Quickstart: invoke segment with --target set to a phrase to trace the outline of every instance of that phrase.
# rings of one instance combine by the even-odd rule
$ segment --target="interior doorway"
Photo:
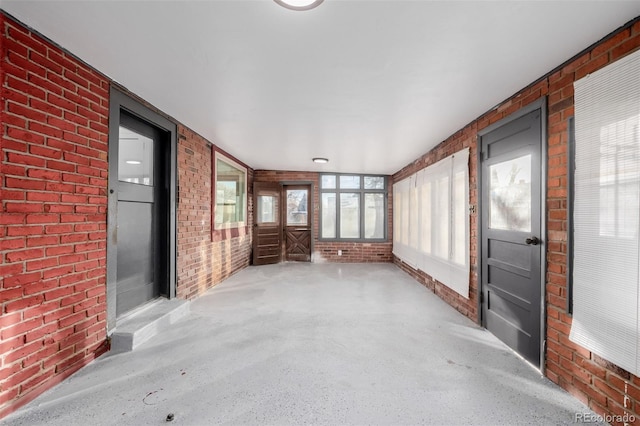
[[[542,344],[544,287],[542,277],[544,258],[543,186],[544,168],[543,157],[544,119],[544,104],[540,102],[530,106],[481,132],[479,139],[480,155],[481,206],[480,237],[481,252],[482,320],[485,327],[535,366],[542,367]]]
[[[159,297],[174,298],[176,290],[176,176],[177,130],[176,125],[165,117],[139,103],[116,88],[112,88],[110,96],[109,139],[109,179],[107,233],[107,327],[109,331],[115,329],[117,320],[141,306]]]
[[[166,287],[167,267],[168,263],[166,258],[168,229],[167,212],[167,203],[168,193],[165,185],[166,175],[167,135],[160,129],[143,120],[121,110],[120,119],[117,159],[111,159],[118,164],[117,204],[118,213],[117,224],[119,236],[117,258],[116,315],[119,316],[161,295]]]

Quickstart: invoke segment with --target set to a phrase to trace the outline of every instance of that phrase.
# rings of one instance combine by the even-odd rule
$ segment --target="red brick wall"
[[[1,196],[0,239],[0,417],[15,408],[15,401],[26,402],[46,388],[63,379],[105,351],[106,325],[106,228],[108,81],[102,76],[16,23],[0,15],[2,88],[0,107],[2,126],[0,145],[0,192]]]
[[[572,318],[566,312],[566,255],[567,233],[567,119],[574,114],[573,93],[573,82],[640,48],[640,21],[636,20],[635,24],[624,29],[548,76],[549,112],[548,150],[547,221],[548,232],[547,259],[548,264],[547,277],[547,376],[587,404],[598,413],[620,414],[624,412],[625,395],[629,397],[627,408],[640,419],[640,379],[573,343],[568,338]],[[625,383],[629,384],[625,394]]]
[[[0,13],[0,81],[2,85],[0,113],[2,132],[0,140],[0,411],[0,418],[24,404],[106,351],[106,221],[108,164],[107,160],[109,97],[110,81],[73,56]],[[220,233],[211,238],[211,148],[207,141],[183,126],[179,126],[178,178],[179,182],[178,231],[178,297],[191,299],[249,263],[251,248],[250,232],[237,238]],[[249,193],[249,226],[251,222],[251,197]],[[253,171],[248,169],[250,191]]]
[[[235,237],[229,232],[214,232],[212,236],[212,146],[208,141],[184,126],[178,125],[178,176],[180,192],[178,210],[178,250],[177,269],[178,275],[177,294],[179,298],[193,299],[237,271],[249,265],[251,252],[252,194],[253,170],[248,168],[247,202],[248,206],[248,225]]]
[[[478,306],[477,291],[478,287],[477,274],[477,217],[474,213],[470,218],[470,266],[471,264],[469,299],[465,298],[450,288],[434,279],[423,271],[414,269],[395,256],[393,262],[439,296],[460,312],[475,321],[478,320],[477,304]],[[477,205],[477,186],[476,182],[477,170],[477,149],[476,145],[477,123],[474,122],[453,135],[429,152],[405,167],[393,175],[393,181],[397,182],[428,166],[433,164],[467,147],[470,149],[469,160],[469,179],[470,205]]]
[[[331,262],[351,263],[362,262],[392,262],[392,199],[390,193],[388,200],[388,241],[381,243],[335,242],[329,242],[319,241],[319,180],[320,174],[315,172],[275,171],[255,170],[255,180],[262,182],[290,183],[295,182],[311,182],[313,195],[312,215],[313,249],[313,262],[320,262],[326,261]],[[338,257],[338,250],[342,250],[342,255]],[[393,184],[389,180],[389,188]]]
[[[105,290],[108,80],[81,62],[0,14],[0,81],[2,85],[0,112],[2,127],[0,147],[0,316],[0,417],[72,373],[105,350],[106,324]],[[476,204],[476,134],[480,130],[541,97],[548,95],[547,258],[547,376],[600,413],[622,414],[626,410],[640,417],[640,379],[567,340],[572,318],[566,314],[566,119],[573,114],[573,81],[640,48],[640,22],[635,22],[496,107],[393,176],[397,180],[466,146],[471,149],[471,204]],[[210,185],[210,154],[206,141],[182,127],[178,153],[180,188],[178,258],[178,295],[190,299],[249,262],[250,236],[211,240],[210,190],[204,192],[199,185]],[[333,261],[391,260],[391,243],[314,243],[317,257]],[[422,274],[418,278],[471,319],[478,319],[475,300],[468,301]],[[314,181],[314,214],[317,219],[318,192],[317,173],[257,171],[256,177],[266,181]],[[476,218],[472,216],[471,263],[476,264]],[[471,297],[477,293],[477,270],[471,269]],[[333,255],[338,249],[347,250],[341,259]],[[313,229],[317,237],[317,220]]]
[[[547,156],[547,198],[546,291],[547,325],[546,375],[598,413],[618,415],[633,414],[640,422],[640,379],[606,360],[568,340],[572,318],[566,313],[567,293],[566,281],[567,225],[567,121],[574,113],[573,84],[575,80],[595,71],[640,48],[640,18],[636,18],[634,22],[615,32],[577,57],[572,59],[468,125],[427,154],[394,175],[394,180],[398,180],[464,147],[470,147],[470,178],[471,204],[477,204],[476,183],[476,152],[477,132],[542,97],[547,96],[548,113]],[[478,319],[475,296],[477,292],[477,270],[472,268],[470,293],[473,299],[467,301],[425,275],[412,270],[397,259],[396,263],[420,281],[426,284],[453,306],[474,320]],[[475,214],[471,219],[471,265],[477,265],[477,222]]]

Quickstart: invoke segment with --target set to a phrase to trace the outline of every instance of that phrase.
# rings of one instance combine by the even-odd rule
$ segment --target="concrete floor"
[[[468,424],[497,425],[574,423],[575,414],[589,412],[586,407],[546,379],[488,332],[478,327],[393,265],[285,264],[246,268],[192,303],[190,314],[131,353],[112,355],[107,354],[3,421],[12,425],[161,425],[172,412],[175,425],[244,424],[394,424]]]

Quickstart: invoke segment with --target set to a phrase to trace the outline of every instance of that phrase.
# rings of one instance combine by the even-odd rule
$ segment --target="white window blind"
[[[415,185],[415,175],[414,175],[395,184],[393,196],[394,202],[394,239],[393,250],[394,254],[412,267],[417,268],[417,251],[411,248],[411,228],[410,230],[411,219],[416,216],[411,214],[412,208],[412,192],[411,188]]]
[[[573,296],[573,318],[570,339],[634,374],[640,373],[639,330],[639,282],[640,157],[640,50],[580,80],[575,82],[575,174]]]
[[[469,287],[469,217],[468,210],[469,188],[468,166],[469,150],[465,149],[394,184],[394,238],[393,251],[395,255],[411,266],[423,271],[468,299]]]

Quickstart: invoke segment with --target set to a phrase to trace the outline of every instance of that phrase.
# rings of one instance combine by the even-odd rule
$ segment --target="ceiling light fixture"
[[[313,162],[323,164],[328,163],[329,160],[326,158],[317,157],[312,159]]]
[[[325,0],[273,0],[278,4],[288,9],[298,11],[302,11],[309,10],[315,8],[321,4]]]
[[[140,165],[141,163],[141,161],[135,160],[126,160],[125,162],[126,164],[135,165]]]

